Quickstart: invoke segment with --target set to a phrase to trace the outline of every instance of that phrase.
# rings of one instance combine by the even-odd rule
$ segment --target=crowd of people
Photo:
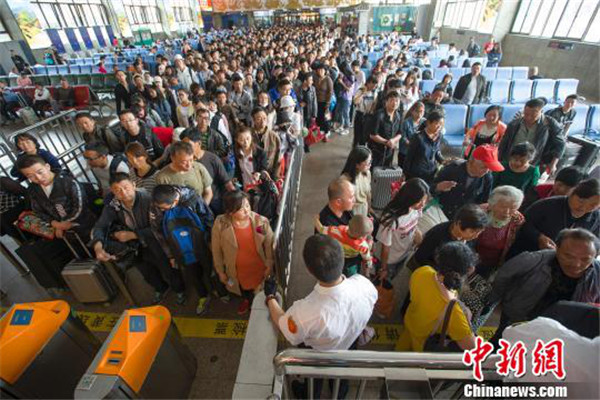
[[[20,201],[26,197],[35,216],[51,226],[56,243],[74,233],[85,239],[99,261],[135,265],[155,291],[154,303],[161,302],[170,287],[182,305],[186,300],[183,269],[192,269],[198,295],[197,314],[205,313],[212,297],[228,302],[231,294],[242,298],[238,312],[246,315],[256,292],[264,287],[273,320],[290,342],[327,350],[354,348],[358,340],[368,341],[368,323],[378,296],[371,280],[393,280],[404,267],[410,269],[410,293],[403,310],[405,328],[397,348],[422,352],[450,302],[453,306],[447,333],[458,349],[472,349],[478,329],[498,305],[502,314],[495,340],[509,324],[536,318],[557,302],[599,303],[600,182],[575,166],[559,167],[577,95],[569,96],[563,104],[543,115],[544,99],[531,99],[509,124],[501,122],[502,105],[490,105],[483,118],[467,131],[459,158],[450,156],[443,146],[445,116],[443,103],[485,103],[487,84],[478,62],[454,86],[451,74],[427,95],[418,90],[427,53],[408,51],[420,38],[404,43],[396,33],[381,37],[341,35],[336,26],[278,26],[263,30],[223,31],[202,42],[200,51],[184,43],[182,54],[158,55],[154,72],[139,57],[127,71],[116,71],[115,99],[119,122],[110,128],[83,111],[74,118],[85,139],[85,158],[98,183],[98,190],[80,183],[29,133],[13,138],[20,152],[12,174],[11,196]],[[315,123],[327,138],[354,133],[352,148],[340,175],[327,188],[328,202],[315,219],[315,235],[306,241],[303,259],[318,284],[310,296],[295,303],[287,312],[278,305],[273,280],[273,209],[277,203],[278,182],[285,178],[291,150],[302,146],[303,133]],[[398,164],[404,172],[390,201],[380,213],[372,208],[373,190],[388,190],[371,186],[373,171]],[[363,54],[380,45],[383,56],[373,66]],[[62,286],[59,268],[43,284],[50,289]],[[472,41],[463,52],[478,56],[482,48]],[[487,56],[501,52],[497,42],[484,45]],[[27,192],[17,182],[29,180]],[[555,178],[540,184],[542,174]]]

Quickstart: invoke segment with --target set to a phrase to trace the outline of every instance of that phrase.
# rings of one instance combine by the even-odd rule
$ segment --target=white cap
[[[180,54],[178,54],[174,56],[174,60],[176,61],[177,60],[183,60],[183,56]]]
[[[287,95],[285,96],[283,96],[280,100],[280,107],[286,108],[287,107],[295,107],[296,104],[294,100],[291,96]]]

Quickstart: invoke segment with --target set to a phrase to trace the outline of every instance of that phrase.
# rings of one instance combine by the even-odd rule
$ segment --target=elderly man
[[[556,240],[556,249],[524,253],[510,260],[501,267],[496,275],[489,300],[490,304],[500,303],[502,307],[501,321],[495,336],[499,338],[506,327],[513,323],[530,320],[538,316],[549,307],[561,300],[568,300],[585,303],[600,303],[600,292],[598,284],[600,277],[600,261],[596,260],[600,249],[599,240],[594,234],[582,228],[561,230]]]
[[[303,299],[296,301],[286,312],[280,306],[275,295],[276,289],[274,282],[267,281],[265,285],[266,302],[274,325],[292,345],[299,345],[321,351],[356,349],[360,335],[366,328],[378,296],[376,289],[370,281],[358,273],[347,279],[342,273],[344,262],[344,255],[341,245],[333,238],[318,234],[307,239],[303,251],[303,257],[309,273],[317,279],[317,284],[311,293]],[[291,384],[296,398],[314,398],[312,396],[307,397],[306,387],[295,382]],[[341,381],[338,398],[344,398],[348,390],[348,381]],[[319,399],[322,386],[322,380],[316,380],[314,397]]]
[[[457,100],[464,104],[477,104],[485,102],[487,83],[485,77],[481,75],[481,70],[482,66],[478,61],[471,66],[471,73],[461,77],[456,85],[453,96]]]
[[[187,186],[195,190],[198,195],[201,196],[206,204],[210,204],[213,197],[212,184],[212,179],[206,168],[199,162],[194,161],[194,150],[191,144],[187,142],[180,141],[172,144],[170,153],[171,163],[158,172],[156,176],[156,182],[159,184],[167,184],[181,186]]]
[[[455,161],[445,166],[435,177],[433,186],[436,196],[440,202],[442,209],[448,218],[452,219],[455,213],[462,205],[471,203],[478,204],[486,204],[493,187],[493,177],[490,171],[495,172],[503,171],[504,167],[499,162],[497,158],[497,149],[491,145],[481,145],[474,150],[469,160]]]
[[[509,123],[499,145],[499,158],[501,161],[508,162],[510,152],[515,145],[525,142],[533,144],[536,149],[536,155],[532,163],[534,165],[540,165],[540,170],[543,166],[549,172],[554,172],[558,161],[563,153],[565,145],[561,127],[556,120],[543,114],[542,110],[545,104],[543,100],[537,99],[532,99],[526,103],[522,117],[515,119]]]
[[[341,177],[329,183],[328,190],[328,203],[322,210],[319,215],[319,219],[322,225],[327,226],[333,226],[348,225],[353,216],[354,216],[352,211],[355,201],[355,189],[353,184],[346,179]]]
[[[596,236],[600,236],[600,182],[596,179],[589,179],[579,183],[568,196],[555,196],[540,200],[536,202],[528,208],[525,214],[525,223],[522,227],[511,251],[511,255],[516,255],[523,251],[533,251],[547,249],[556,249],[555,241],[560,231],[567,228],[583,228],[591,232]]]

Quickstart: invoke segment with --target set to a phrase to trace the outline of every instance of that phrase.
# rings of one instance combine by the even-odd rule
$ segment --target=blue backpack
[[[209,243],[208,239],[210,234],[213,217],[207,207],[203,210],[203,214],[200,216],[191,209],[187,207],[177,206],[164,212],[162,224],[163,233],[169,244],[178,256],[178,261],[185,265],[193,264],[199,261],[197,251],[206,247],[195,245],[199,241],[207,241],[204,243]]]

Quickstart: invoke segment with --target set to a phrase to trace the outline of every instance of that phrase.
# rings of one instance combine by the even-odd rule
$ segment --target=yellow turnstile
[[[145,308],[126,310],[122,315],[108,338],[81,379],[75,390],[74,399],[155,398],[163,398],[178,399],[187,398],[197,370],[196,358],[182,342],[180,335],[172,320],[169,310],[162,306],[155,306]]]
[[[77,317],[72,314],[69,304],[61,300],[44,302],[16,304],[12,306],[0,321],[0,398],[71,398],[74,389],[102,344]]]

